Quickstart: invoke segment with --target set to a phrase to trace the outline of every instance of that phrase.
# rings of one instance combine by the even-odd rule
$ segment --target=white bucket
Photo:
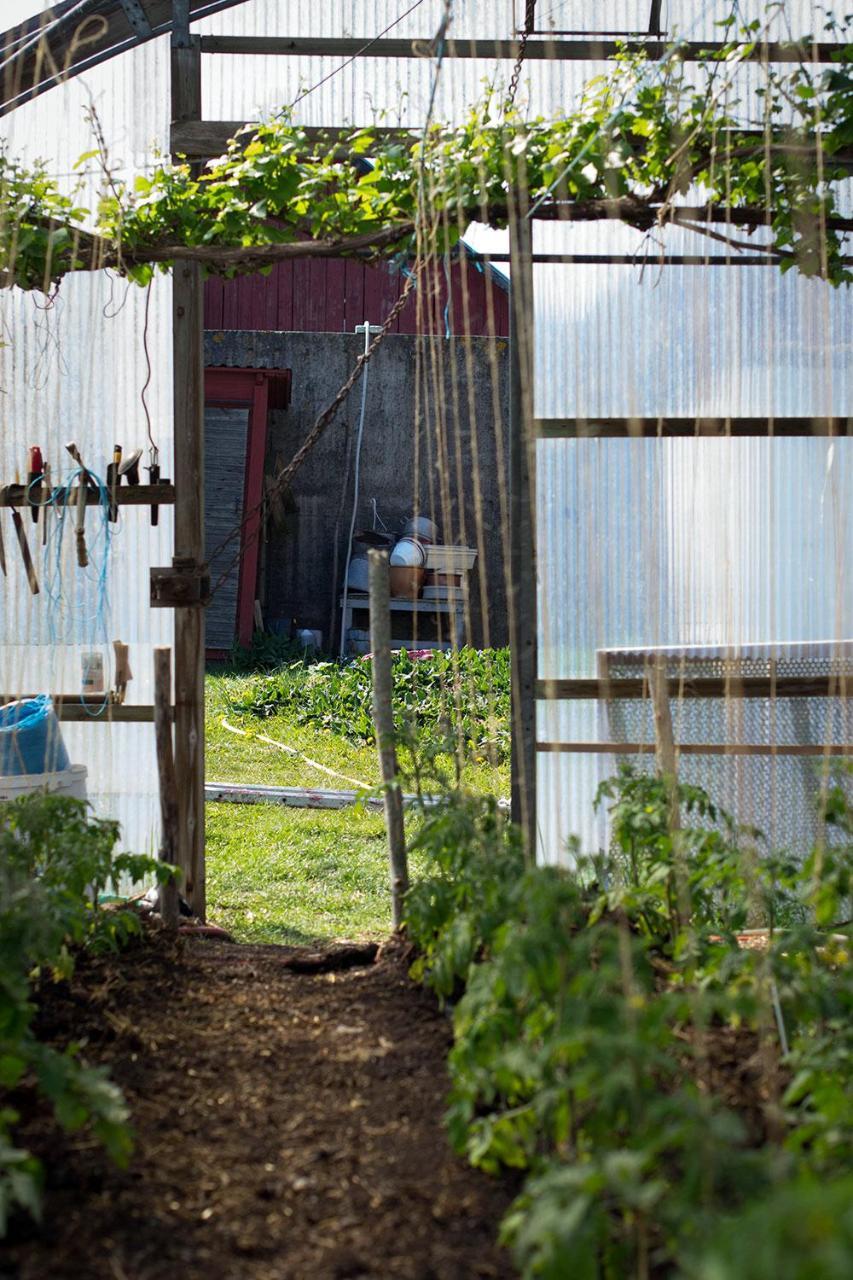
[[[0,801],[13,800],[22,795],[43,791],[53,794],[64,795],[83,800],[87,799],[87,767],[82,765],[73,765],[66,770],[36,774],[9,776],[0,776]]]

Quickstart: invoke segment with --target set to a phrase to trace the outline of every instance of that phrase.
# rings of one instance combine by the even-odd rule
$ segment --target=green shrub
[[[508,758],[510,739],[510,679],[509,650],[478,650],[465,648],[453,654],[437,651],[425,659],[413,659],[404,649],[395,655],[393,665],[393,696],[396,727],[404,739],[414,734],[438,735],[469,755],[482,756],[501,762]],[[374,742],[374,732],[371,707],[372,677],[370,660],[361,658],[346,662],[292,662],[252,682],[246,692],[235,700],[234,709],[265,717],[285,711],[298,722],[335,733],[358,745]]]
[[[126,875],[136,880],[153,875],[162,883],[174,871],[153,859],[127,854],[112,856],[119,830],[116,823],[88,818],[85,804],[77,800],[38,794],[0,805],[0,1089],[10,1090],[29,1077],[50,1102],[59,1125],[72,1133],[87,1125],[117,1163],[125,1164],[133,1147],[127,1108],[121,1094],[103,1069],[86,1067],[73,1043],[62,1053],[38,1041],[32,1029],[35,1007],[30,996],[37,979],[62,980],[73,974],[75,947],[118,948],[141,927],[137,914],[129,911],[100,910],[97,895]],[[15,1146],[11,1135],[19,1117],[13,1108],[0,1106],[0,1237],[5,1233],[10,1210],[17,1205],[39,1215],[40,1162]]]
[[[406,901],[407,928],[421,950],[412,973],[418,980],[425,979],[441,999],[451,996],[467,975],[473,960],[481,958],[497,930],[511,914],[524,862],[517,830],[491,797],[456,791],[435,807],[424,808],[419,828],[409,848],[427,853],[432,874],[412,886]]]
[[[443,996],[465,990],[455,1007],[448,1123],[452,1143],[473,1163],[493,1173],[507,1167],[526,1171],[526,1182],[501,1229],[525,1277],[614,1277],[686,1274],[705,1280],[747,1276],[747,1269],[725,1271],[735,1247],[726,1223],[772,1224],[781,1205],[803,1193],[810,1224],[790,1232],[785,1277],[844,1274],[838,1259],[850,1260],[845,1226],[834,1241],[810,1194],[811,1178],[839,1179],[853,1158],[853,971],[848,940],[816,927],[834,921],[850,886],[850,839],[819,848],[802,868],[783,858],[758,857],[758,833],[742,831],[697,788],[679,787],[681,827],[672,828],[665,785],[628,769],[602,788],[598,802],[609,802],[616,847],[610,856],[581,859],[576,871],[524,867],[510,832],[478,819],[467,798],[450,798],[433,828],[425,824],[418,842],[433,864],[407,900],[407,928],[421,950],[413,972]],[[784,916],[790,923],[764,953],[740,948],[735,935],[756,903],[770,924]],[[713,1059],[716,1042],[725,1068],[752,1062],[753,1097],[728,1099]],[[836,834],[849,837],[849,812],[837,788],[826,797]],[[808,1272],[809,1241],[825,1233],[816,1254],[827,1270]]]
[[[688,1262],[684,1270],[685,1280],[848,1280],[853,1273],[853,1177],[847,1176],[827,1183],[799,1180],[782,1186],[738,1215],[722,1219],[717,1225],[714,1244],[700,1257]]]

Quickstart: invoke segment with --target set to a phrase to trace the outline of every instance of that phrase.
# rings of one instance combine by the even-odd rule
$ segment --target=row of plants
[[[430,857],[431,873],[409,891],[405,924],[419,951],[412,973],[452,1006],[454,1030],[448,1127],[455,1148],[485,1171],[521,1170],[525,1181],[500,1230],[523,1275],[548,1280],[674,1276],[689,1280],[839,1280],[853,1274],[853,986],[848,919],[853,869],[853,822],[840,782],[824,792],[827,838],[802,865],[763,852],[756,832],[741,829],[698,788],[678,787],[681,826],[672,821],[672,793],[660,779],[626,769],[601,789],[597,803],[608,808],[614,843],[608,855],[585,858],[574,848],[577,870],[526,866],[516,833],[491,800],[456,794],[439,810],[425,811],[416,842]],[[769,926],[764,949],[746,948],[741,930],[760,919]]]
[[[472,218],[504,226],[517,192],[527,192],[543,218],[568,203],[571,218],[617,218],[648,232],[675,220],[738,248],[754,247],[713,211],[732,210],[728,222],[767,229],[771,255],[783,266],[841,285],[852,279],[844,249],[844,233],[850,229],[839,195],[850,173],[844,159],[853,126],[853,45],[845,44],[848,19],[824,18],[829,38],[840,46],[832,66],[816,70],[808,61],[809,34],[789,46],[803,60],[778,67],[755,61],[760,73],[746,78],[740,68],[757,54],[782,6],[770,4],[763,19],[744,24],[736,6],[722,25],[726,47],[685,68],[676,39],[665,56],[653,62],[627,51],[588,85],[571,112],[562,118],[526,120],[494,91],[457,127],[435,123],[422,136],[367,128],[317,139],[285,113],[232,139],[226,153],[199,172],[191,164],[162,162],[130,188],[111,169],[109,156],[99,147],[79,159],[81,167],[96,159],[103,172],[102,195],[96,210],[82,206],[82,185],[65,193],[43,165],[28,165],[0,149],[0,267],[18,286],[48,291],[67,271],[111,266],[141,283],[188,249],[215,270],[230,274],[276,260],[271,248],[311,237],[353,254],[411,252],[428,207],[430,248],[440,252],[457,241]],[[687,191],[713,212],[717,228],[675,206]]]
[[[488,650],[464,649],[448,653],[436,651],[421,659],[402,650],[395,654],[393,664],[393,697],[395,724],[404,742],[421,736],[440,739],[452,751],[456,748],[466,757],[483,757],[499,764],[508,759],[510,747],[510,662],[508,649]],[[231,698],[234,710],[264,718],[285,712],[298,723],[334,733],[358,745],[374,742],[371,664],[369,658],[349,661],[289,662],[270,673],[256,677]]]
[[[102,909],[98,898],[126,877],[133,881],[155,878],[161,884],[173,874],[173,869],[147,856],[113,853],[119,833],[117,823],[89,817],[84,803],[70,798],[37,794],[0,804],[0,1238],[6,1233],[10,1214],[17,1207],[39,1218],[43,1172],[39,1159],[15,1143],[15,1130],[21,1116],[14,1098],[44,1097],[52,1107],[57,1124],[68,1133],[88,1128],[120,1167],[127,1163],[134,1143],[124,1096],[103,1068],[87,1066],[76,1043],[61,1050],[41,1041],[36,1034],[34,993],[40,983],[70,980],[80,950],[119,950],[142,928],[139,916],[130,909]]]

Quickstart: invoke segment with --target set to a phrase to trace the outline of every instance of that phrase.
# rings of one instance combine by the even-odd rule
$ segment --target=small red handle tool
[[[27,480],[27,498],[31,506],[31,518],[34,523],[38,524],[39,514],[39,509],[42,487],[42,479],[44,472],[44,466],[42,454],[40,447],[36,445],[29,448],[28,455]]]

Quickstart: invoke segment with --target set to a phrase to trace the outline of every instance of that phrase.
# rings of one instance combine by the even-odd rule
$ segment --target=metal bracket
[[[119,0],[128,22],[135,34],[143,39],[152,36],[152,28],[149,20],[139,0]]]
[[[191,559],[174,558],[172,566],[152,567],[150,571],[150,607],[175,608],[207,605],[210,598],[210,573],[207,564],[199,564]]]

